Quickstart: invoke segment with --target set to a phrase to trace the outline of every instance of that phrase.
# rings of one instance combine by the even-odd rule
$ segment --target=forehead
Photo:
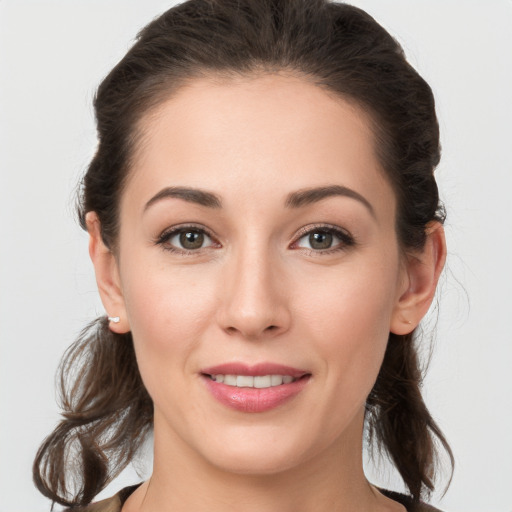
[[[164,186],[183,185],[256,197],[259,191],[267,200],[274,194],[276,198],[285,196],[290,190],[322,185],[340,184],[361,191],[377,200],[384,195],[393,200],[391,189],[376,156],[371,122],[368,115],[355,104],[332,94],[301,77],[278,74],[222,79],[213,77],[195,80],[183,87],[170,99],[161,104],[142,120],[140,126],[142,137],[134,158],[130,177],[123,202],[148,198]]]

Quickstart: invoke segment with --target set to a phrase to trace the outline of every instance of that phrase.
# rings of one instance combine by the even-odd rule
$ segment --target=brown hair
[[[228,76],[265,72],[289,71],[305,77],[326,90],[356,103],[373,118],[379,158],[395,191],[398,203],[396,224],[399,241],[404,251],[421,248],[425,242],[426,225],[433,220],[445,221],[433,172],[440,159],[439,132],[431,89],[406,60],[400,45],[368,14],[354,6],[322,0],[190,0],[168,10],[141,31],[133,47],[100,84],[95,100],[99,146],[84,178],[78,207],[80,223],[85,230],[85,213],[95,211],[100,219],[102,239],[114,252],[118,229],[119,201],[139,137],[138,122],[186,82],[200,76]],[[63,505],[87,504],[127,465],[153,423],[152,402],[140,379],[130,333],[123,335],[112,334],[104,317],[88,326],[64,356],[59,372],[64,419],[40,447],[34,463],[34,480],[40,492]],[[383,364],[367,403],[366,421],[372,438],[391,458],[416,502],[433,490],[437,457],[436,442],[440,442],[453,464],[453,457],[447,442],[425,406],[420,390],[422,379],[413,334],[402,336],[390,334]]]

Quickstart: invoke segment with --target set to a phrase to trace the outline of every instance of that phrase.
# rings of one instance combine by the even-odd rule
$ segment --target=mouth
[[[265,363],[254,366],[250,366],[238,363],[229,363],[205,369],[201,373],[207,388],[213,397],[224,405],[241,412],[264,412],[278,407],[300,394],[310,380],[312,373],[287,366]]]
[[[271,374],[267,375],[245,375],[223,374],[209,375],[211,374],[204,374],[207,376],[213,381],[234,387],[243,388],[254,388],[261,389],[274,387],[292,383],[307,376],[307,374],[297,378],[290,375]]]

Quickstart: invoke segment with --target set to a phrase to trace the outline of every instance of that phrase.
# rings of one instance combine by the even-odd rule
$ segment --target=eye
[[[294,244],[295,247],[303,248],[322,253],[323,252],[332,252],[346,249],[346,248],[355,244],[353,237],[346,232],[338,228],[323,226],[307,230]]]
[[[182,227],[174,228],[163,233],[157,240],[157,244],[161,245],[167,250],[174,252],[181,252],[186,253],[193,252],[197,252],[201,249],[207,248],[215,245],[211,237],[207,234],[205,230],[201,228],[190,226],[186,226]]]

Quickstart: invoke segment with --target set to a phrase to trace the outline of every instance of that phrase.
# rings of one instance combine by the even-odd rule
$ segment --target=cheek
[[[349,272],[338,280],[332,279],[327,290],[320,294],[314,283],[309,283],[310,300],[303,299],[299,309],[300,313],[301,331],[305,333],[305,342],[313,345],[318,368],[317,381],[322,387],[322,398],[311,405],[306,422],[311,432],[322,430],[322,438],[319,442],[321,446],[334,442],[344,432],[350,430],[349,426],[355,421],[362,421],[362,414],[367,398],[373,387],[381,366],[389,335],[389,325],[392,308],[392,299],[388,282],[377,280],[375,274],[365,276],[358,272]],[[304,349],[311,350],[312,346]]]
[[[123,269],[123,292],[141,375],[150,393],[166,382],[179,386],[178,376],[193,370],[187,366],[192,362],[190,356],[200,343],[202,335],[211,321],[209,312],[214,312],[214,295],[211,290],[212,285],[205,282],[206,277],[185,267],[153,265],[146,259],[143,265],[137,265],[137,261],[134,257],[133,262],[127,262]]]
[[[341,386],[347,390],[359,391],[362,398],[371,390],[381,365],[388,339],[391,319],[396,299],[396,286],[398,274],[397,258],[390,254],[388,261],[383,261],[383,258],[372,258],[364,264],[352,267],[348,265],[337,273],[331,272],[328,278],[320,275],[312,277],[305,282],[303,290],[295,295],[301,298],[297,307],[303,330],[309,333],[310,338],[316,340],[316,348],[321,355],[326,376],[331,386]]]
[[[198,271],[187,265],[180,266],[172,263],[166,263],[165,257],[148,257],[133,255],[128,262],[126,260],[122,270],[123,293],[132,332],[160,331],[169,333],[167,341],[172,341],[171,333],[180,337],[188,337],[193,333],[198,324],[202,324],[205,309],[211,303],[212,295],[209,291],[212,287],[205,280],[211,280],[207,273]]]

